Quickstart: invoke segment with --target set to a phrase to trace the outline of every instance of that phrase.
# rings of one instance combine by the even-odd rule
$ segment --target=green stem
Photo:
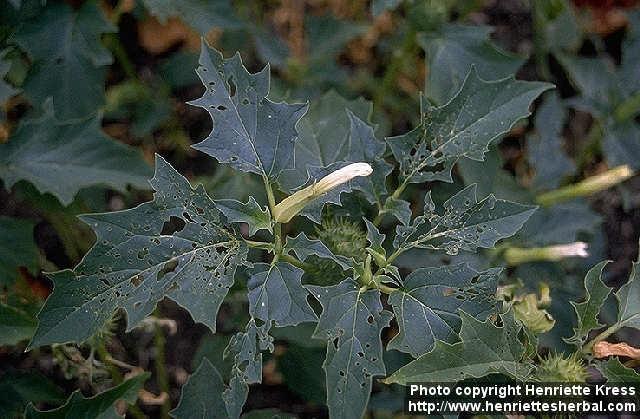
[[[166,367],[166,362],[165,345],[166,343],[163,331],[161,325],[157,324],[155,326],[154,344],[155,348],[155,369],[157,378],[157,382],[160,392],[166,394],[165,400],[161,406],[161,410],[160,417],[164,419],[169,419],[170,403],[170,388],[169,379]],[[160,312],[157,307],[154,314],[157,318],[160,314]]]
[[[542,6],[539,1],[534,0],[531,2],[532,8],[532,15],[534,35],[533,37],[535,54],[535,62],[537,71],[543,80],[551,80],[551,73],[549,69],[548,57],[545,45],[544,24],[545,26],[544,12]]]
[[[605,330],[599,334],[590,341],[584,345],[581,351],[585,354],[592,354],[593,346],[599,342],[607,338],[619,330],[621,326],[616,323]]]
[[[594,120],[587,136],[586,143],[577,159],[577,166],[579,170],[582,170],[587,164],[593,160],[593,156],[599,153],[600,146],[604,133],[602,125],[598,120]]]
[[[280,259],[308,272],[313,267],[309,264],[301,261],[285,253],[280,254]]]
[[[398,186],[391,196],[386,199],[383,206],[378,208],[379,211],[373,222],[376,227],[378,227],[382,221],[385,215],[388,211],[388,203],[389,203],[400,198],[401,195],[407,187],[409,183],[410,176],[404,179],[402,183]]]
[[[95,349],[98,355],[109,372],[113,381],[114,385],[120,385],[123,381],[123,376],[118,369],[116,365],[111,362],[112,357],[111,356],[107,349],[103,339],[96,339],[96,344]],[[128,406],[128,411],[134,419],[146,419],[146,415],[142,411],[137,405],[133,404]]]

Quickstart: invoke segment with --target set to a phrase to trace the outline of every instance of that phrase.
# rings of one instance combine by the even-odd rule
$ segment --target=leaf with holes
[[[353,259],[342,255],[336,255],[319,240],[312,240],[308,238],[304,232],[303,232],[294,237],[288,237],[284,248],[284,252],[287,253],[293,252],[301,261],[305,261],[311,256],[316,256],[323,259],[329,259],[336,263],[343,269],[347,269],[353,266],[355,262]]]
[[[94,2],[88,1],[76,10],[66,3],[48,2],[45,8],[19,28],[12,38],[32,59],[32,65],[23,86],[24,93],[36,108],[51,96],[56,116],[62,120],[82,118],[96,113],[98,108],[104,104],[104,84],[107,65],[112,63],[111,53],[100,43],[100,38],[103,33],[114,32],[116,28],[106,19],[101,10]]]
[[[79,390],[75,391],[63,406],[52,410],[44,411],[37,410],[32,403],[28,405],[24,415],[26,419],[34,419],[87,417],[102,419],[123,417],[116,413],[114,404],[119,400],[124,400],[128,404],[133,404],[137,399],[138,393],[143,387],[145,381],[150,377],[150,373],[144,373],[136,376],[125,381],[119,385],[89,398],[85,398]]]
[[[261,320],[270,326],[273,322],[277,327],[296,325],[303,322],[318,320],[307,300],[308,291],[301,286],[301,279],[304,271],[288,263],[282,262],[277,262],[272,264],[258,263],[254,264],[252,274],[247,283],[249,306],[249,312],[253,318]]]
[[[459,312],[462,322],[460,333],[460,342],[451,344],[438,340],[433,350],[404,366],[383,381],[388,384],[396,383],[402,385],[412,382],[454,382],[471,378],[480,378],[493,373],[499,373],[520,380],[526,379],[532,370],[532,366],[521,361],[525,348],[518,339],[518,334],[521,328],[517,325],[512,312],[502,315],[503,327],[496,327],[491,320],[481,321],[463,312]]]
[[[547,83],[520,81],[510,78],[494,81],[485,81],[479,77],[476,69],[472,67],[457,95],[443,106],[427,108],[422,116],[420,125],[404,135],[386,138],[396,159],[400,164],[401,176],[408,182],[418,183],[437,180],[451,182],[451,169],[458,159],[463,158],[482,161],[490,143],[508,132],[516,122],[530,115],[529,107],[534,99],[553,86]]]
[[[165,297],[169,297],[188,310],[195,321],[204,323],[214,332],[216,327],[216,315],[222,301],[233,284],[236,266],[245,260],[247,249],[233,232],[224,226],[223,217],[201,185],[195,189],[161,157],[157,155],[155,176],[150,182],[155,191],[154,200],[132,209],[109,213],[84,215],[80,218],[93,228],[97,236],[97,242],[73,271],[63,271],[53,274],[54,290],[38,316],[39,324],[30,346],[34,347],[52,343],[81,342],[95,334],[119,307],[127,311],[128,331],[152,312],[157,302]]]
[[[376,290],[362,290],[358,284],[352,280],[348,279],[332,287],[308,286],[309,291],[321,302],[323,310],[313,337],[327,340],[327,355],[323,366],[326,376],[328,412],[332,418],[358,418],[362,416],[367,405],[371,390],[373,376],[385,375],[385,367],[382,358],[381,330],[389,325],[391,313],[383,309],[380,299],[380,293]]]
[[[45,107],[45,114],[41,117],[25,120],[6,144],[0,144],[0,177],[4,180],[6,187],[10,188],[20,180],[26,180],[33,184],[40,192],[53,194],[65,205],[70,204],[80,189],[96,185],[105,185],[124,192],[129,184],[142,189],[148,189],[148,181],[151,171],[140,152],[131,147],[113,140],[101,131],[99,119],[94,118],[79,122],[61,122],[55,119],[49,103]]]
[[[436,208],[429,191],[425,197],[424,214],[416,217],[409,226],[398,226],[396,230],[396,236],[393,247],[406,249],[415,248],[444,249],[448,254],[455,255],[461,250],[476,252],[477,248],[493,248],[498,240],[509,237],[516,233],[534,212],[536,207],[498,199],[492,194],[480,201],[477,200],[475,183],[454,195],[443,204],[444,212],[440,214],[436,212]]]
[[[389,299],[399,326],[399,332],[388,345],[387,349],[396,349],[400,351],[410,353],[414,358],[430,351],[437,340],[448,342],[456,339],[460,324],[459,310],[482,321],[496,309],[496,292],[498,278],[502,270],[497,267],[483,272],[478,272],[465,264],[417,269],[404,280],[401,288],[391,293]]]
[[[584,279],[585,296],[585,300],[580,303],[570,302],[575,310],[577,318],[577,325],[574,329],[574,335],[566,341],[581,347],[584,341],[588,336],[590,331],[602,326],[598,320],[598,315],[603,305],[612,290],[604,284],[601,278],[603,270],[608,262],[605,261],[598,264],[589,270]]]
[[[269,66],[254,74],[249,73],[242,63],[239,53],[228,59],[224,59],[221,53],[210,47],[203,41],[197,72],[206,89],[203,96],[189,103],[208,111],[214,122],[214,127],[208,137],[193,147],[238,170],[258,174],[272,181],[276,180],[283,170],[292,168],[294,160],[294,144],[298,137],[296,126],[299,120],[307,110],[307,104],[275,103],[268,99],[270,76]]]
[[[217,207],[227,218],[229,222],[236,223],[247,223],[249,227],[249,235],[253,235],[259,230],[265,229],[272,232],[271,220],[271,216],[268,208],[262,209],[252,196],[251,196],[246,204],[233,199],[222,199],[214,201]]]

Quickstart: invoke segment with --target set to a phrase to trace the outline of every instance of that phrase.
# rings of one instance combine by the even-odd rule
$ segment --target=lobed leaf
[[[247,223],[249,227],[249,235],[253,235],[259,230],[265,229],[272,233],[271,218],[270,212],[268,208],[262,209],[261,207],[251,195],[246,204],[233,199],[221,199],[215,201],[216,206],[226,217],[229,222],[236,223]]]
[[[118,400],[123,399],[129,404],[133,404],[137,399],[139,390],[143,388],[144,382],[150,377],[150,373],[144,373],[136,376],[125,381],[119,385],[89,398],[85,398],[79,390],[74,391],[73,393],[63,406],[52,410],[44,411],[38,410],[30,403],[25,412],[25,419],[69,418],[78,417],[89,417],[98,419],[117,418],[122,417],[115,412],[114,405]]]
[[[38,316],[40,322],[30,347],[71,341],[80,342],[95,334],[118,308],[123,308],[128,315],[128,329],[132,328],[153,311],[157,301],[167,296],[188,310],[195,321],[203,323],[215,332],[217,310],[233,283],[236,266],[246,259],[246,247],[223,223],[224,219],[201,185],[195,189],[161,157],[156,156],[156,173],[150,182],[155,191],[154,200],[132,209],[110,213],[84,215],[80,218],[93,228],[97,236],[97,242],[73,272],[68,270],[52,274],[54,289]]]
[[[255,263],[247,284],[249,304],[249,312],[253,318],[261,320],[270,326],[272,322],[278,327],[296,325],[303,322],[318,320],[307,300],[308,291],[302,287],[301,280],[304,271],[288,263],[282,262],[277,262],[272,264],[260,263]]]
[[[232,6],[228,0],[182,0],[177,2],[168,0],[144,0],[144,3],[153,15],[157,17],[160,22],[164,24],[170,17],[178,17],[198,31],[201,35],[205,35],[214,28],[232,29],[236,29],[242,26],[234,12]]]
[[[489,320],[483,322],[461,311],[460,315],[462,322],[460,334],[460,342],[452,344],[441,341],[437,341],[433,350],[402,367],[383,381],[388,384],[396,383],[402,385],[406,385],[411,382],[454,382],[471,378],[478,378],[495,373],[500,373],[519,380],[525,379],[531,372],[532,366],[521,362],[525,348],[518,339],[518,334],[521,328],[516,322],[512,312],[502,315],[503,327],[497,327]]]
[[[214,127],[208,137],[192,147],[213,157],[222,163],[227,163],[237,170],[255,173],[272,181],[276,180],[283,170],[293,167],[294,144],[298,136],[295,126],[308,109],[306,104],[275,103],[267,99],[270,75],[268,66],[256,74],[249,73],[242,63],[239,53],[229,59],[224,59],[221,53],[210,47],[203,41],[197,73],[206,89],[202,97],[189,103],[208,111],[214,122]]]
[[[420,46],[424,49],[429,69],[425,83],[428,96],[437,103],[446,103],[459,89],[472,66],[475,66],[480,76],[486,80],[495,80],[513,75],[524,62],[523,58],[501,50],[492,43],[489,38],[493,28],[486,26],[474,26],[454,24],[445,24],[436,31],[419,34],[417,39]]]
[[[387,349],[395,349],[417,357],[432,349],[437,340],[448,342],[456,339],[461,321],[458,312],[461,311],[480,320],[485,320],[488,315],[495,311],[497,301],[495,297],[497,288],[498,277],[503,270],[496,268],[479,272],[464,264],[457,265],[416,269],[403,282],[402,287],[390,294],[389,299],[399,326],[399,333],[389,343]]]
[[[614,294],[618,303],[618,311],[617,324],[621,327],[631,327],[640,330],[640,255],[638,260],[632,263],[632,269],[628,281]]]
[[[225,401],[222,396],[226,388],[224,383],[220,374],[207,358],[203,358],[200,364],[196,370],[182,387],[180,400],[176,408],[171,411],[170,415],[175,418],[229,419]]]
[[[459,92],[448,102],[440,107],[427,109],[421,117],[420,125],[404,135],[386,138],[396,159],[400,164],[400,175],[406,182],[419,183],[437,180],[451,182],[451,169],[458,159],[465,158],[482,161],[490,143],[510,130],[516,122],[530,115],[529,107],[533,100],[546,90],[553,86],[548,83],[519,81],[512,77],[494,81],[486,81],[480,78],[474,66],[467,75]]]
[[[366,408],[371,391],[373,376],[385,375],[385,367],[382,358],[382,344],[380,336],[382,329],[388,326],[392,314],[383,309],[380,299],[380,293],[376,290],[362,290],[355,281],[348,279],[336,285],[327,287],[306,286],[322,305],[323,310],[313,337],[327,340],[327,355],[323,367],[326,375],[327,401],[330,417],[335,418],[357,418],[362,416]]]
[[[536,207],[498,199],[491,194],[481,201],[477,200],[475,183],[454,195],[443,204],[444,211],[441,215],[437,213],[429,191],[425,197],[424,214],[415,218],[410,226],[398,226],[396,230],[396,237],[394,241],[394,247],[408,249],[413,247],[435,249],[444,249],[448,254],[455,255],[461,250],[475,251],[479,248],[493,248],[498,240],[511,236],[518,231],[536,209]]]
[[[76,10],[66,3],[48,2],[45,8],[32,19],[21,25],[11,40],[19,45],[31,57],[32,65],[23,86],[24,92],[34,106],[44,103],[51,96],[56,116],[62,120],[83,118],[96,112],[104,103],[104,84],[107,65],[112,64],[112,55],[101,43],[100,38],[103,33],[115,32],[116,28],[106,19],[101,10],[94,1],[88,1]]]
[[[586,297],[584,301],[580,303],[570,302],[575,310],[577,317],[577,325],[574,329],[574,335],[566,341],[581,346],[583,342],[588,336],[590,331],[603,326],[598,322],[598,315],[603,305],[612,290],[604,284],[601,278],[604,267],[609,263],[604,260],[589,270],[584,279],[584,285]]]
[[[128,184],[143,189],[148,189],[147,180],[151,172],[139,151],[127,145],[113,141],[100,130],[100,119],[94,118],[79,122],[60,122],[54,116],[49,102],[42,117],[25,120],[6,144],[0,144],[0,176],[8,189],[21,180],[28,180],[42,193],[48,192],[55,196],[65,205],[69,205],[80,189],[95,185],[105,185],[124,192]]]
[[[339,265],[344,270],[354,266],[354,259],[341,255],[336,255],[323,243],[319,240],[310,240],[303,231],[294,237],[288,237],[283,251],[287,254],[293,252],[297,258],[304,262],[311,256],[316,256],[320,258],[331,260]]]

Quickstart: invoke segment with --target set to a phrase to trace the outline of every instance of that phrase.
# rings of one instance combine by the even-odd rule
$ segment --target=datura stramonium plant
[[[205,88],[203,96],[189,103],[207,110],[214,122],[210,135],[192,147],[241,172],[258,176],[265,188],[267,203],[251,197],[246,202],[209,196],[202,185],[194,186],[159,155],[150,184],[155,191],[153,200],[127,210],[81,216],[94,231],[98,239],[76,268],[50,274],[56,287],[38,316],[39,323],[29,348],[68,342],[84,342],[100,331],[118,309],[126,312],[127,331],[143,323],[163,297],[172,299],[215,334],[217,314],[231,287],[243,289],[235,274],[246,273],[248,320],[232,338],[224,353],[233,365],[226,381],[205,357],[183,388],[181,401],[172,414],[176,417],[199,417],[210,411],[228,418],[239,418],[252,383],[262,382],[262,353],[274,350],[274,329],[314,322],[313,338],[326,342],[325,374],[328,412],[332,418],[354,419],[364,415],[375,376],[392,385],[424,381],[453,382],[497,373],[519,380],[538,377],[585,378],[581,362],[559,356],[537,358],[537,334],[554,326],[535,295],[502,302],[495,296],[502,268],[476,269],[464,262],[400,271],[397,258],[409,251],[456,254],[492,248],[501,240],[515,235],[537,209],[534,202],[519,204],[490,195],[478,198],[476,184],[469,184],[445,200],[431,191],[438,182],[453,182],[452,169],[459,160],[482,161],[489,145],[530,114],[529,105],[552,85],[509,78],[485,82],[471,66],[458,91],[442,106],[423,103],[416,128],[404,134],[379,140],[369,119],[371,107],[363,101],[348,101],[331,92],[312,104],[276,102],[269,99],[269,67],[252,74],[243,66],[239,54],[227,59],[203,42],[197,73]],[[571,343],[587,354],[595,341],[587,339],[591,330],[599,327],[593,308],[599,308],[608,294],[594,270],[585,280],[590,305],[575,304],[579,324]],[[639,327],[637,313],[623,303],[620,319],[597,339],[602,340],[621,327]],[[548,260],[583,254],[587,249],[579,243],[539,251]],[[387,376],[383,350],[401,351],[413,360]],[[618,292],[619,301],[630,301],[639,293],[635,273],[627,287]],[[420,205],[410,206],[408,191],[423,191]],[[327,269],[332,271],[318,282],[309,279]],[[525,255],[513,251],[507,256],[522,261]],[[248,226],[241,235],[237,223]],[[557,367],[568,370],[553,376]]]

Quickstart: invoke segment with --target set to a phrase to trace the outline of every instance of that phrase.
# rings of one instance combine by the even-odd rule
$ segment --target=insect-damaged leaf
[[[376,290],[362,291],[355,281],[348,279],[332,287],[308,286],[313,295],[320,301],[323,311],[313,337],[327,340],[327,355],[323,366],[326,376],[328,412],[332,418],[358,418],[362,416],[368,402],[372,385],[372,376],[385,375],[385,368],[382,358],[382,345],[380,335],[382,329],[388,326],[392,314],[383,309],[380,299],[380,293]]]
[[[404,366],[383,381],[388,384],[394,383],[405,385],[410,382],[455,382],[469,378],[479,378],[492,373],[500,373],[521,380],[526,378],[531,370],[531,366],[520,361],[524,352],[524,347],[517,338],[521,327],[516,324],[512,311],[502,316],[503,327],[497,327],[489,320],[483,322],[463,312],[459,312],[462,322],[460,334],[461,341],[454,344],[450,344],[442,341],[437,341],[433,350]]]
[[[278,262],[272,264],[256,263],[247,284],[249,304],[249,311],[252,317],[261,320],[270,326],[274,322],[277,327],[295,325],[307,321],[315,321],[317,318],[307,301],[308,292],[301,284],[301,279],[304,271],[288,263]]]
[[[70,418],[74,418],[81,417],[102,419],[123,417],[116,413],[114,405],[118,400],[124,400],[129,404],[133,404],[137,399],[139,390],[143,388],[143,384],[149,377],[150,373],[144,373],[136,376],[125,381],[119,385],[89,398],[85,398],[79,390],[75,391],[63,406],[52,410],[44,411],[37,410],[32,404],[28,404],[25,414],[25,419]]]
[[[588,335],[591,330],[598,328],[602,326],[598,320],[598,315],[603,305],[610,293],[611,289],[604,284],[601,278],[603,269],[609,263],[605,261],[598,264],[589,270],[584,279],[584,284],[586,296],[584,301],[580,303],[571,302],[576,312],[577,318],[577,325],[574,329],[574,335],[566,341],[581,346],[584,340]]]
[[[54,290],[38,316],[39,324],[31,347],[70,341],[80,342],[94,334],[112,315],[116,308],[124,308],[128,318],[128,329],[132,328],[153,311],[157,301],[167,296],[188,310],[196,322],[202,322],[214,331],[217,311],[232,284],[237,264],[243,262],[246,256],[246,248],[231,231],[222,225],[223,218],[201,185],[195,189],[161,157],[157,155],[155,176],[150,182],[155,191],[154,200],[132,209],[110,213],[84,215],[80,217],[96,231],[97,242],[73,271],[63,271],[53,274]]]
[[[243,203],[233,199],[223,199],[215,201],[217,207],[227,218],[229,222],[243,222],[248,224],[249,228],[249,234],[254,235],[259,230],[264,229],[272,232],[270,212],[268,208],[262,209],[261,207],[251,195],[247,203]]]
[[[275,181],[282,171],[293,167],[293,158],[294,144],[298,136],[296,125],[307,109],[307,104],[275,103],[266,98],[269,91],[269,66],[254,74],[247,72],[238,53],[230,59],[224,59],[218,51],[210,47],[203,41],[197,72],[206,89],[202,97],[189,103],[207,109],[214,122],[214,127],[207,138],[193,147],[215,158],[222,163],[228,163],[237,170],[255,173]]]
[[[115,31],[115,27],[107,20],[95,2],[87,1],[75,12],[69,4],[48,2],[46,7],[31,20],[22,25],[13,37],[14,41],[28,53],[33,62],[23,86],[23,90],[33,105],[43,104],[47,98],[52,97],[56,116],[63,120],[82,118],[95,112],[104,102],[104,82],[107,65],[112,63],[111,53],[100,43],[100,38],[103,33]]]
[[[461,323],[458,309],[482,321],[495,310],[497,281],[502,269],[496,268],[481,272],[477,272],[466,264],[416,269],[404,280],[401,288],[391,293],[388,301],[392,306],[400,329],[398,335],[388,344],[388,349],[397,349],[417,357],[431,350],[436,340],[449,342],[456,337]]]
[[[100,119],[94,118],[80,122],[60,122],[55,119],[49,102],[45,106],[45,114],[41,117],[24,121],[6,144],[0,144],[0,175],[8,189],[21,180],[28,180],[42,193],[48,192],[56,196],[63,204],[68,205],[81,188],[96,185],[105,185],[124,192],[128,184],[144,189],[148,189],[147,179],[151,175],[151,171],[139,152],[129,146],[112,140],[100,130]]]
[[[443,249],[449,254],[456,255],[460,249],[474,252],[479,248],[492,248],[498,240],[511,236],[517,232],[537,208],[533,206],[520,204],[499,199],[491,194],[481,201],[477,201],[476,190],[476,185],[472,184],[456,194],[443,204],[444,210],[442,214],[437,213],[429,191],[425,197],[424,215],[417,216],[409,226],[398,226],[396,230],[396,237],[394,241],[394,247],[410,248],[414,247],[436,249]]]
[[[421,117],[420,125],[404,135],[386,138],[396,159],[400,164],[401,176],[411,182],[418,183],[437,180],[451,182],[451,169],[457,160],[462,157],[481,161],[491,142],[509,131],[516,122],[530,114],[529,107],[533,100],[553,85],[547,83],[519,81],[512,77],[495,81],[485,81],[480,78],[473,66],[457,95],[447,103],[440,107],[427,109]]]

